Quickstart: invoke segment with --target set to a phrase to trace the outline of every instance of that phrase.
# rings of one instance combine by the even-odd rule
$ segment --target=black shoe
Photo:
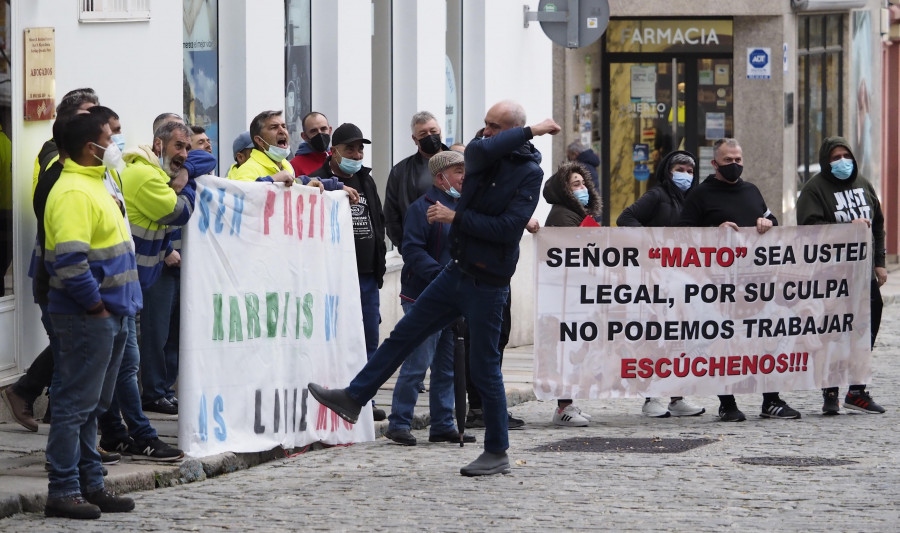
[[[161,398],[152,402],[143,403],[143,412],[154,412],[169,415],[178,415],[178,409],[177,405],[173,405],[167,398]]]
[[[465,424],[466,429],[478,428],[483,428],[486,426],[484,424],[483,413],[481,409],[470,409],[467,414]]]
[[[838,399],[839,397],[839,393],[837,388],[829,388],[827,389],[823,389],[823,405],[822,409],[823,415],[827,416],[840,415],[840,407]]]
[[[732,404],[728,405],[724,404],[720,404],[718,415],[721,421],[726,422],[741,422],[747,420],[743,412],[739,410],[736,404]]]
[[[429,435],[429,442],[436,443],[446,442],[455,443],[460,443],[460,434],[456,430],[439,434],[433,434]],[[476,439],[475,435],[463,433],[463,443],[475,443]]]
[[[385,411],[383,409],[377,408],[373,403],[372,407],[373,411],[373,419],[377,422],[386,420],[387,416]]]
[[[104,465],[110,465],[119,463],[121,459],[121,454],[114,452],[109,452],[100,446],[97,446],[97,450],[100,456],[101,463]]]
[[[396,443],[405,446],[414,446],[418,443],[416,439],[408,429],[398,429],[390,430],[390,429],[384,433],[384,436]]]
[[[104,513],[110,513],[129,512],[133,510],[135,506],[134,500],[127,497],[118,496],[104,488],[93,492],[83,494],[84,498],[88,502],[97,506]]]
[[[122,455],[131,455],[131,450],[134,444],[132,437],[125,437],[127,438],[117,441],[101,439],[98,449],[102,449],[108,453],[116,453]],[[101,463],[102,461],[102,453],[101,455]]]
[[[784,400],[777,399],[771,401],[765,402],[762,407],[760,416],[764,418],[789,419],[800,419],[802,414],[789,406]]]
[[[177,407],[179,405],[178,400],[178,398],[174,396],[167,398],[169,402],[173,405]]]
[[[475,461],[461,468],[460,473],[465,476],[474,476],[491,475],[501,473],[506,474],[510,472],[510,466],[507,454],[504,452],[497,454],[484,451]]]
[[[311,395],[322,405],[330,409],[343,419],[352,424],[356,424],[362,406],[358,404],[350,398],[345,389],[327,389],[315,383],[308,383],[308,389]],[[382,420],[384,420],[384,411],[381,410]],[[373,415],[378,414],[373,411]]]
[[[858,392],[854,391],[850,391],[845,397],[843,407],[871,414],[883,414],[886,410],[873,400],[867,391],[863,390]]]
[[[140,443],[134,442],[129,451],[130,455],[143,459],[155,461],[168,462],[172,462],[181,459],[184,455],[183,451],[164,442],[157,437],[148,441]]]
[[[46,517],[58,517],[78,519],[98,519],[101,515],[101,509],[96,505],[88,502],[80,495],[75,495],[61,498],[48,498],[46,503],[44,512]]]
[[[524,427],[525,423],[523,419],[519,419],[512,416],[510,412],[508,412],[508,429],[519,429]]]

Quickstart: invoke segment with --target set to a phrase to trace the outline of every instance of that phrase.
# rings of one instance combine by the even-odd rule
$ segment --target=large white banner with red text
[[[570,398],[650,397],[774,392],[867,383],[870,376],[870,284],[872,268],[870,234],[865,225],[846,224],[796,227],[777,227],[760,236],[754,227],[736,231],[725,228],[541,228],[536,239],[535,370],[534,391],[539,399]]]
[[[333,387],[345,387],[366,361],[350,208],[344,192],[320,193],[316,188],[234,181],[207,176],[198,179],[195,211],[184,233],[181,292],[181,343],[179,377],[179,446],[192,456],[205,456],[226,451],[250,452],[301,446],[318,441],[334,444],[374,440],[371,410],[363,409],[358,423],[350,426],[307,394],[307,383],[314,382]]]

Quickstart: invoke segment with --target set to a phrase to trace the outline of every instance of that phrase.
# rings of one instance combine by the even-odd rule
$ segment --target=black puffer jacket
[[[545,201],[552,206],[543,226],[550,227],[578,227],[586,216],[592,216],[599,222],[602,211],[602,201],[595,189],[585,166],[579,163],[564,163],[553,176],[548,179],[544,186],[543,195]],[[589,194],[589,201],[587,206],[582,206],[568,186],[568,178],[574,170],[586,178],[584,182]]]
[[[685,197],[699,182],[696,172],[690,189],[683,192],[672,182],[670,174],[668,170],[671,158],[677,154],[684,154],[697,161],[696,157],[689,152],[680,150],[669,153],[656,167],[655,176],[657,185],[649,190],[634,203],[625,209],[616,220],[616,224],[621,227],[657,227],[676,226],[678,222]]]

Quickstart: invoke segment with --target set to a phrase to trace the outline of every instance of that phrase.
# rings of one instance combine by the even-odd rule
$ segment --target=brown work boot
[[[38,422],[34,419],[33,408],[33,403],[30,403],[15,393],[12,387],[8,387],[0,392],[0,395],[15,420],[21,425],[30,431],[34,432],[38,432]]]

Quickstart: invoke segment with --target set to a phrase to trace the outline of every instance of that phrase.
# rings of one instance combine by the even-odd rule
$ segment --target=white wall
[[[46,336],[39,320],[39,310],[32,302],[30,281],[27,272],[36,225],[31,204],[31,177],[35,158],[43,142],[51,136],[52,121],[23,123],[23,31],[30,27],[55,27],[56,98],[58,102],[65,93],[74,88],[93,87],[99,95],[101,103],[113,109],[120,115],[128,146],[150,142],[152,119],[162,111],[182,112],[182,12],[180,4],[163,10],[164,3],[155,3],[150,22],[82,24],[78,22],[77,2],[13,2],[10,42],[13,47],[13,95],[12,122],[15,236],[15,280],[17,332],[21,332],[18,355],[20,369],[26,368],[46,343]],[[4,337],[15,333],[2,331]]]

